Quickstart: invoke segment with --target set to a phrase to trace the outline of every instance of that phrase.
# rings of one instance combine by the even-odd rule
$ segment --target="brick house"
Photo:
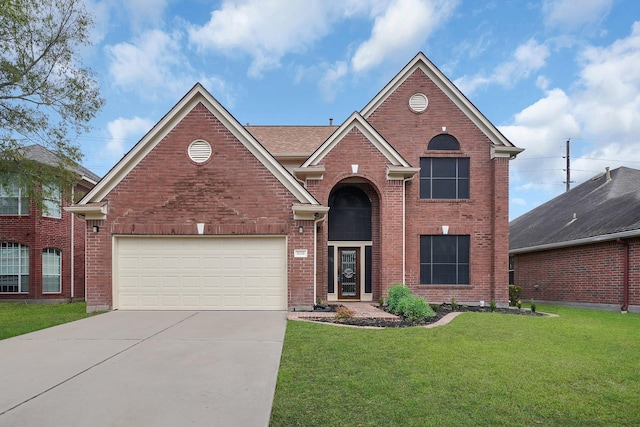
[[[640,201],[640,170],[621,167],[612,171],[608,170],[512,221],[510,225],[510,264],[512,271],[513,283],[523,288],[523,299],[604,309],[640,312],[640,212],[638,208]]]
[[[34,202],[23,195],[17,177],[9,177],[5,186],[0,185],[0,300],[11,300],[15,301],[30,300],[50,302],[76,300],[83,300],[85,296],[85,234],[86,226],[82,218],[78,218],[62,209],[63,201],[59,189],[55,189],[53,197],[44,201],[42,210],[39,210]],[[58,161],[54,153],[37,144],[23,148],[25,158],[38,162],[44,167],[57,165]],[[72,191],[85,195],[100,178],[82,166],[77,165],[75,171],[78,176],[78,182]]]
[[[87,309],[307,309],[320,300],[335,301],[346,300],[377,301],[393,283],[406,283],[416,293],[436,302],[449,301],[453,295],[460,302],[475,304],[493,299],[505,305],[508,300],[508,161],[522,151],[508,141],[421,52],[364,107],[338,126],[243,126],[198,83],[76,206],[67,209],[87,218]]]

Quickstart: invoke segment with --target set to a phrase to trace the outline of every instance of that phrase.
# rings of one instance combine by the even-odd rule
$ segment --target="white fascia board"
[[[75,205],[63,207],[64,210],[71,213],[79,215],[83,215],[87,220],[102,220],[106,219],[107,215],[107,203],[101,204],[95,204]]]
[[[319,204],[315,199],[243,126],[198,83],[111,169],[108,173],[78,204],[80,205],[100,201],[151,151],[198,103],[202,103],[279,181],[302,203]]]
[[[381,153],[393,166],[399,166],[410,167],[409,163],[361,116],[358,112],[354,112],[308,159],[303,163],[302,168],[318,165],[327,154],[354,128],[358,129]]]
[[[513,159],[520,153],[525,150],[523,148],[502,146],[491,146],[491,158],[506,158]]]
[[[391,81],[387,86],[374,97],[359,113],[366,119],[415,71],[419,69],[427,75],[477,127],[495,144],[510,147],[515,147],[464,95],[421,51]]]
[[[292,208],[295,220],[315,220],[326,214],[330,208],[328,207],[316,205],[315,206],[309,205],[293,205]]]
[[[627,231],[578,239],[567,241],[559,242],[509,250],[509,255],[514,255],[556,249],[585,245],[620,239],[624,239],[640,237],[640,229]]]

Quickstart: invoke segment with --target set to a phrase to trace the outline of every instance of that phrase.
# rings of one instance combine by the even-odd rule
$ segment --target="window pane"
[[[467,264],[462,264],[458,266],[458,284],[468,284],[470,283],[469,276],[469,265]]]
[[[46,198],[43,203],[43,215],[56,218],[61,218],[61,195],[59,187],[56,185],[45,185],[44,188]]]
[[[457,198],[460,199],[468,199],[469,197],[469,180],[467,179],[460,179],[458,182],[458,193]]]
[[[470,236],[465,235],[463,236],[458,236],[458,263],[469,263],[470,241]]]
[[[457,158],[432,158],[432,177],[455,177],[457,172],[456,170]]]
[[[456,183],[455,179],[435,179],[432,181],[433,197],[435,199],[456,199]]]
[[[470,177],[469,170],[469,165],[470,163],[469,158],[459,158],[457,159],[458,163],[458,176],[462,178],[468,178]]]
[[[433,264],[433,284],[456,284],[457,269],[455,264]]]
[[[431,236],[420,236],[420,263],[431,263]]]
[[[423,199],[430,199],[431,197],[431,180],[429,179],[420,179],[420,198]]]
[[[60,288],[61,258],[59,249],[47,248],[43,250],[42,266],[43,274],[43,292],[60,292]]]
[[[431,279],[431,265],[429,264],[421,264],[420,267],[420,283],[423,284],[432,284]]]
[[[457,239],[457,236],[433,236],[433,263],[456,263],[456,253],[457,247],[456,243]]]
[[[420,161],[420,168],[421,168],[420,172],[420,176],[423,177],[431,177],[431,158],[421,158]]]

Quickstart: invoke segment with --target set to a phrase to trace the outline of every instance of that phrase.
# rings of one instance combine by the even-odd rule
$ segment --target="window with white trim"
[[[29,248],[18,243],[10,242],[0,242],[0,293],[27,293],[29,290]]]
[[[42,293],[61,293],[61,251],[54,248],[43,248],[42,263]]]
[[[468,285],[470,281],[470,235],[422,235],[420,238],[420,283],[427,285]]]
[[[56,184],[44,184],[43,187],[44,198],[43,203],[43,216],[55,218],[61,218],[62,212],[61,204],[62,204],[61,192],[59,186]]]
[[[29,215],[29,200],[26,196],[25,190],[20,186],[19,181],[15,176],[7,176],[0,178],[0,215]]]

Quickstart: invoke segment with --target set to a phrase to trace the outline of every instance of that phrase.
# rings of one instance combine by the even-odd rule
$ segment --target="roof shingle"
[[[510,222],[510,250],[521,249],[607,235],[635,230],[640,231],[640,170],[621,167],[610,172],[611,179],[607,180],[607,175],[603,173],[538,207]]]

